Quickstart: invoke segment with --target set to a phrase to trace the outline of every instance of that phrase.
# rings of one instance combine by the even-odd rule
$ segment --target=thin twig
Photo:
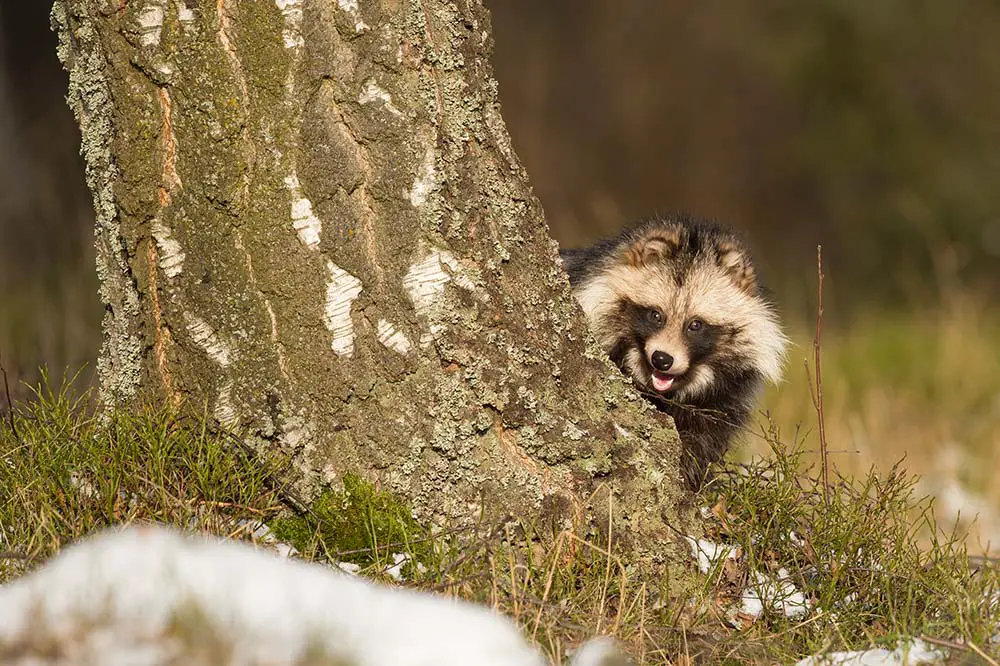
[[[486,534],[464,548],[465,552],[445,569],[440,575],[447,576],[456,571],[467,561],[478,554],[480,550],[497,540],[501,531],[513,520],[512,514],[507,514],[495,523],[494,527],[489,530]],[[432,538],[439,538],[444,535],[466,531],[460,528],[455,528],[432,535]],[[413,540],[412,543],[417,543],[425,539]]]
[[[439,582],[432,585],[421,585],[419,589],[430,592],[439,593],[444,592],[448,590],[473,581],[490,579],[492,572],[485,571],[467,575],[446,581]]]
[[[817,261],[818,293],[816,327],[814,342],[815,385],[814,406],[817,412],[822,471],[823,489],[823,498],[824,504],[828,504],[829,471],[828,450],[825,432],[825,424],[823,404],[821,360],[821,340],[823,305],[823,289],[822,246],[817,245]]]
[[[957,650],[967,651],[971,650],[992,666],[1000,666],[996,660],[987,654],[973,642],[969,641],[956,641],[937,638],[921,634],[920,638],[926,642]]]
[[[988,662],[992,666],[1000,666],[997,661],[988,655],[974,643],[970,641],[967,641],[966,644],[977,654],[983,659]]]
[[[967,557],[970,570],[977,573],[983,573],[987,571],[994,572],[998,570],[998,563],[1000,563],[1000,558],[984,556],[969,555]]]
[[[948,648],[964,651],[968,650],[968,648],[965,644],[952,640],[942,639],[929,636],[925,634],[921,634],[919,638],[926,642]]]
[[[520,620],[520,611],[519,598],[517,592],[517,582],[515,574],[516,568],[514,558],[513,549],[508,547],[507,551],[510,576],[510,592],[513,605],[513,614],[516,620]],[[504,527],[506,538],[508,543],[513,543],[509,528],[509,524],[505,524]]]
[[[20,441],[20,439],[15,420],[13,406],[9,384],[7,371],[4,365],[0,362],[0,374],[2,374],[5,396],[7,404],[7,414],[10,427],[15,440]]]

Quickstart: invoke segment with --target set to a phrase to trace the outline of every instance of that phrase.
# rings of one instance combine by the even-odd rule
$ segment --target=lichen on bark
[[[645,559],[662,559],[672,535],[666,523],[685,524],[690,517],[679,483],[677,434],[641,400],[593,345],[571,294],[538,202],[504,128],[489,58],[492,46],[488,12],[479,1],[381,0],[349,5],[322,0],[183,2],[130,2],[111,10],[97,0],[58,0],[54,12],[97,205],[103,297],[109,308],[100,376],[107,405],[128,405],[149,394],[211,407],[221,424],[239,429],[254,446],[280,448],[293,456],[301,492],[308,497],[357,473],[412,502],[413,515],[424,523],[472,524],[485,512],[545,517],[552,524],[608,525],[608,504],[614,508],[614,534]]]

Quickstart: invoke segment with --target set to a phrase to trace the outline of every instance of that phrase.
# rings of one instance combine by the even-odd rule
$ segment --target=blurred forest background
[[[992,0],[953,2],[834,0],[762,0],[754,3],[609,0],[486,0],[494,19],[496,69],[505,120],[547,213],[554,238],[568,245],[588,243],[638,215],[683,210],[728,222],[748,233],[796,340],[785,385],[768,393],[764,406],[786,441],[815,448],[814,421],[803,359],[810,355],[814,321],[817,243],[825,249],[824,371],[827,431],[838,467],[848,473],[872,464],[887,466],[903,458],[947,512],[980,513],[981,536],[1000,544],[1000,313],[1000,68],[1000,5]],[[55,38],[48,28],[48,1],[5,2],[0,11],[0,355],[16,395],[25,396],[43,364],[56,379],[85,365],[80,383],[90,382],[100,338],[100,306],[94,272],[91,199],[83,184],[77,129],[63,98],[66,80],[55,55]],[[742,454],[767,453],[763,438],[749,435]]]

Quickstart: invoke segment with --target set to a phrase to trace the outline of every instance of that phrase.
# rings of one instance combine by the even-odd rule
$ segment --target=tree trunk
[[[501,118],[489,57],[492,40],[488,13],[479,0],[57,0],[53,13],[70,79],[70,100],[83,131],[83,151],[97,210],[98,269],[107,310],[99,369],[102,398],[109,407],[132,406],[150,398],[209,405],[217,421],[245,432],[254,445],[293,453],[305,493],[357,471],[410,500],[417,520],[454,525],[474,522],[482,511],[548,520],[583,519],[606,526],[608,506],[614,506],[614,533],[645,554],[662,553],[686,497],[680,489],[677,436],[668,421],[653,414],[590,342],[544,220]]]

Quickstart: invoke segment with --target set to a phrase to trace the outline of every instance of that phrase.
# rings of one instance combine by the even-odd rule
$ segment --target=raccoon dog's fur
[[[733,232],[716,224],[685,217],[649,219],[589,248],[560,251],[575,296],[584,311],[593,334],[610,357],[658,409],[672,415],[686,451],[681,465],[688,486],[695,490],[707,479],[708,466],[724,457],[733,435],[747,423],[763,381],[779,382],[787,342],[776,313],[766,297],[746,247]]]

